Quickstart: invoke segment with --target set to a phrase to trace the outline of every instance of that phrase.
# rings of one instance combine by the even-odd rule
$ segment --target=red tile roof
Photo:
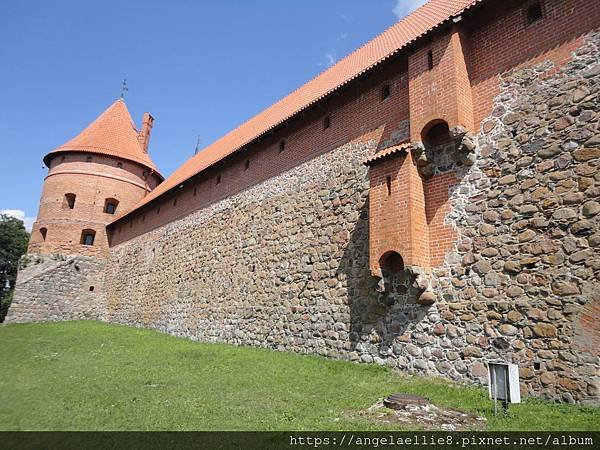
[[[375,162],[386,158],[394,154],[401,152],[408,152],[412,145],[413,144],[409,142],[405,142],[400,144],[389,147],[384,150],[377,153],[368,158],[364,163],[365,165],[370,166],[374,164]]]
[[[136,162],[152,170],[162,177],[147,153],[143,151],[138,139],[138,132],[123,99],[118,99],[95,120],[78,135],[63,145],[53,150],[44,157],[44,162],[48,165],[51,155],[63,152],[79,151],[114,156]]]
[[[263,134],[267,132],[390,57],[420,37],[483,0],[430,0],[430,1],[313,79],[213,143],[187,161],[145,198],[131,211],[115,220],[117,221],[169,190],[181,184],[189,178],[233,153]]]

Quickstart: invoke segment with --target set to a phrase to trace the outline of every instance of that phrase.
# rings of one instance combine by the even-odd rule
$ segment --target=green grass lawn
[[[476,412],[488,418],[487,430],[599,430],[600,410],[527,399],[523,404],[512,406],[508,415],[496,419],[485,389],[461,387],[437,380],[402,376],[386,368],[267,350],[216,344],[203,344],[150,331],[96,322],[81,321],[44,324],[17,324],[0,326],[0,429],[5,430],[375,430],[384,428],[356,415],[342,413],[363,410],[393,392],[410,392],[428,396],[435,404]]]

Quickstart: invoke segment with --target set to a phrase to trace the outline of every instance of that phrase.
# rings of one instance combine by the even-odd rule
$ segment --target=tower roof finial
[[[200,135],[197,135],[197,141],[194,154],[195,155],[199,152],[200,148],[200,146],[202,142]]]
[[[124,99],[125,92],[129,90],[127,85],[127,81],[126,78],[124,78],[122,84],[122,88],[120,98],[123,99]]]

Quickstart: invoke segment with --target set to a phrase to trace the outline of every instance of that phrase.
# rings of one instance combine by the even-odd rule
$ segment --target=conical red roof
[[[66,143],[47,154],[44,158],[44,162],[48,164],[51,155],[62,152],[76,151],[110,155],[136,162],[152,170],[162,177],[147,153],[143,151],[138,139],[138,132],[123,99],[118,99],[95,120],[78,135]]]

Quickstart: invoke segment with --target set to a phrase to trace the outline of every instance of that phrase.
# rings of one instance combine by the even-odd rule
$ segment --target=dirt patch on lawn
[[[440,431],[481,430],[485,428],[486,424],[486,418],[477,415],[473,413],[450,408],[439,407],[431,403],[425,404],[409,404],[400,409],[390,409],[384,405],[384,400],[381,399],[366,410],[345,413],[346,417],[350,419],[362,418],[375,423],[392,425],[396,424],[403,429],[415,429],[431,431]]]

